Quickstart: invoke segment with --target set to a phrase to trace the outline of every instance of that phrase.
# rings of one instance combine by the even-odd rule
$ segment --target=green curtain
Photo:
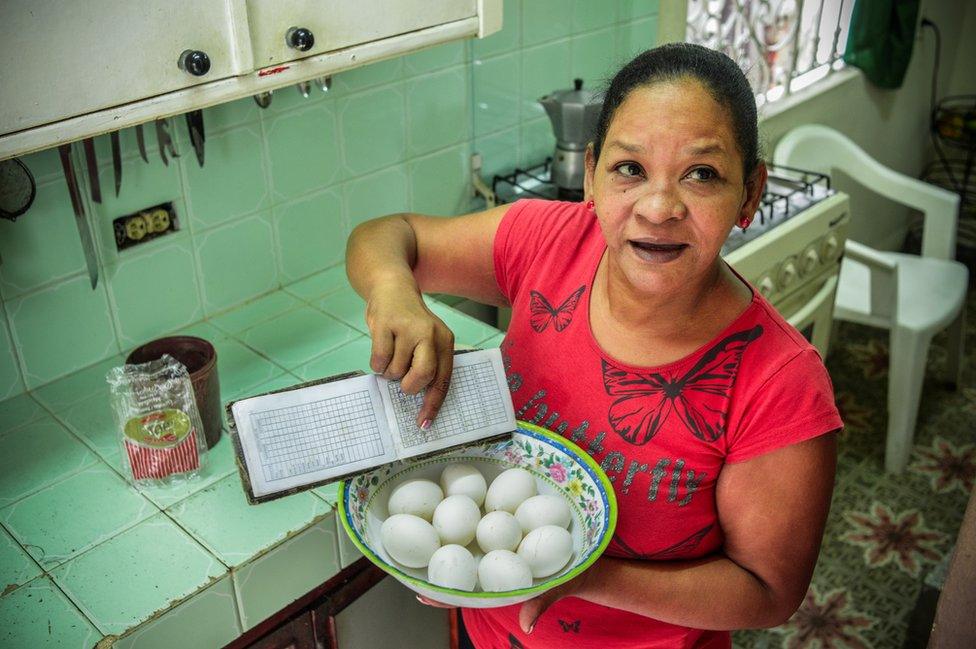
[[[911,58],[920,0],[855,0],[844,58],[847,64],[860,68],[871,82],[878,87],[892,89],[900,87]]]

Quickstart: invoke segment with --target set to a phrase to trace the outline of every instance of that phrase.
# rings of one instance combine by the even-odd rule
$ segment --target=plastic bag
[[[142,364],[129,364],[111,369],[106,377],[110,386],[111,402],[117,426],[124,464],[129,467],[131,478],[134,482],[165,485],[174,481],[194,477],[203,467],[207,447],[190,377],[185,367],[171,356],[164,354],[161,358]]]

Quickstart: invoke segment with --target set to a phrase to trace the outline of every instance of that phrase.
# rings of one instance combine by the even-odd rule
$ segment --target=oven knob
[[[778,282],[781,288],[785,288],[791,285],[797,278],[797,270],[794,261],[788,260],[781,266],[778,276]]]
[[[818,253],[815,249],[811,247],[804,252],[802,263],[802,269],[804,274],[808,274],[815,271],[820,262],[820,258]]]
[[[775,285],[772,279],[768,276],[763,276],[757,284],[757,288],[762,296],[768,298],[772,295],[775,290]]]
[[[839,245],[837,239],[834,235],[828,235],[826,239],[824,240],[821,253],[823,258],[828,262],[834,259],[838,251]]]

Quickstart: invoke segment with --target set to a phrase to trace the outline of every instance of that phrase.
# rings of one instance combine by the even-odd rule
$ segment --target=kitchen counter
[[[124,362],[118,356],[0,404],[0,647],[87,647],[211,649],[225,644],[336,574],[360,556],[336,520],[336,485],[315,489],[255,507],[246,503],[226,433],[208,455],[206,466],[196,479],[164,488],[137,488],[127,484],[104,377],[107,370]],[[369,344],[361,300],[347,285],[343,267],[335,267],[178,332],[208,339],[216,346],[223,402],[352,369],[368,370]],[[440,302],[429,300],[430,308],[453,329],[458,345],[498,346],[501,332]]]

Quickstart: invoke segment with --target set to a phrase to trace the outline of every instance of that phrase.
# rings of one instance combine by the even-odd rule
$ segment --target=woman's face
[[[714,272],[720,249],[732,227],[743,217],[753,217],[765,180],[765,168],[761,166],[747,184],[743,177],[743,160],[735,139],[729,114],[697,80],[681,80],[634,88],[616,111],[608,128],[599,160],[593,160],[592,148],[588,151],[584,193],[595,203],[595,210],[608,247],[609,271],[622,276],[640,292],[673,294],[707,279]]]

